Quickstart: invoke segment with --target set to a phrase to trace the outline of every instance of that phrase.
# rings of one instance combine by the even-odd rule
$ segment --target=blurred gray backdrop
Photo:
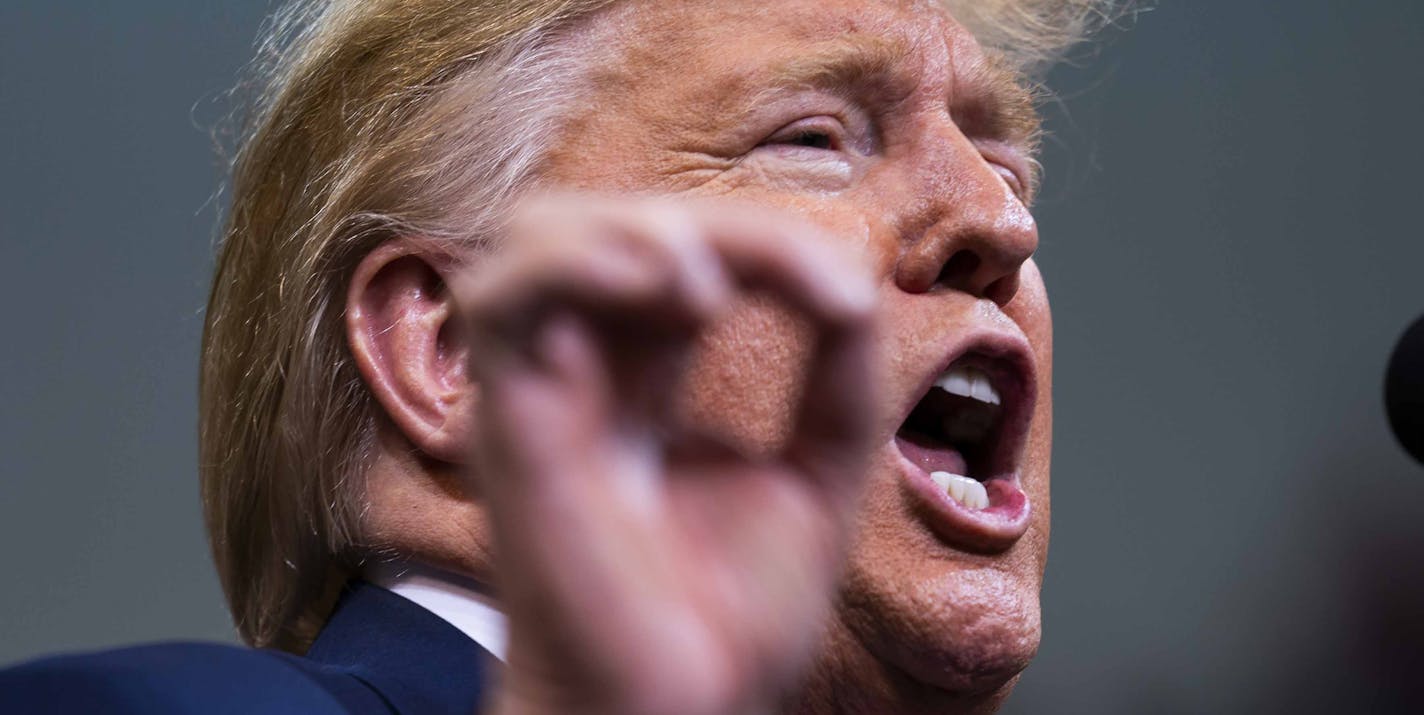
[[[1040,259],[1053,295],[1057,330],[1054,537],[1045,591],[1045,644],[1008,709],[1008,713],[1420,712],[1424,698],[1424,468],[1406,459],[1388,433],[1381,406],[1382,373],[1392,342],[1424,307],[1424,134],[1424,5],[1414,0],[1164,1],[1054,73]],[[196,353],[219,206],[209,201],[222,176],[208,136],[267,9],[265,2],[10,0],[0,4],[0,303],[7,315],[0,351],[0,665],[47,652],[166,638],[233,639],[201,531],[195,474]]]

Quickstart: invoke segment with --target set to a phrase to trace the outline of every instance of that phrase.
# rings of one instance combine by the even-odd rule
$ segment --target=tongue
[[[923,438],[918,435],[902,433],[896,436],[896,443],[900,450],[911,462],[924,469],[927,473],[941,471],[959,475],[967,476],[967,463],[963,456],[956,450],[942,443],[937,443],[927,438]]]

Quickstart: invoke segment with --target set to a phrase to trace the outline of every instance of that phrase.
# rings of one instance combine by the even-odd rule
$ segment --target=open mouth
[[[894,441],[908,464],[912,483],[931,508],[944,517],[934,521],[953,537],[969,537],[970,544],[988,548],[1009,546],[1027,529],[1028,501],[1019,484],[1019,470],[1034,402],[1034,389],[1026,351],[971,351],[957,358],[934,379],[898,429]]]

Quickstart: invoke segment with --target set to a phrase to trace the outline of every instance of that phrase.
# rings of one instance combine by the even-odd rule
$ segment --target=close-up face
[[[12,140],[2,162],[6,288],[18,310],[0,403],[0,532],[19,577],[0,595],[0,715],[161,701],[180,710],[363,710],[418,712],[867,715],[1034,713],[1424,712],[1424,475],[1424,247],[1410,203],[1424,188],[1423,0],[1219,4],[1146,0],[271,0],[212,4],[137,0],[103,13],[45,0],[0,0],[0,119]]]
[[[582,49],[598,57],[582,107],[556,142],[544,179],[554,186],[610,192],[729,199],[782,209],[813,222],[860,257],[879,285],[885,419],[835,620],[815,679],[845,697],[905,703],[905,709],[990,706],[1000,701],[1039,646],[1039,589],[1048,545],[1051,352],[1051,320],[1042,280],[1030,257],[1037,247],[1037,229],[1028,208],[1036,180],[1032,153],[1036,127],[1029,96],[945,10],[930,2],[854,0],[683,2],[632,0],[593,17]],[[783,312],[751,302],[709,333],[691,371],[689,417],[753,449],[774,447],[789,423],[799,359],[809,350],[807,333]]]

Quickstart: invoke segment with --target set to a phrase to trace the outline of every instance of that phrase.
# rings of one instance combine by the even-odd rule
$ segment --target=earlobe
[[[474,388],[467,373],[468,348],[464,332],[458,329],[453,299],[441,274],[451,262],[413,241],[397,239],[382,245],[363,258],[353,275],[346,301],[346,327],[348,343],[357,366],[373,395],[392,422],[418,450],[438,460],[457,463],[466,462],[473,407]]]

